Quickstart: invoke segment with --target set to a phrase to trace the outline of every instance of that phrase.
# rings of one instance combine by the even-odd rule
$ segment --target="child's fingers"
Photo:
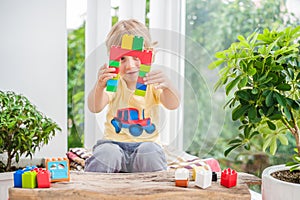
[[[149,84],[153,84],[157,83],[160,84],[166,81],[165,80],[163,77],[158,77],[156,78],[146,79],[145,83],[146,85]]]
[[[151,71],[145,75],[147,76],[145,77],[150,76],[154,76],[158,74],[162,74],[164,73],[160,70],[154,70],[152,71]]]

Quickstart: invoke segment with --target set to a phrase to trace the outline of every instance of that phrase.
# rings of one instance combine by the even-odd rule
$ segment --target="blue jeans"
[[[130,172],[151,172],[165,170],[167,169],[167,164],[166,160],[165,155],[162,148],[157,144],[153,142],[128,143],[111,141],[107,140],[99,140],[93,148],[93,155],[86,160],[85,169],[86,172],[103,172],[107,173]]]

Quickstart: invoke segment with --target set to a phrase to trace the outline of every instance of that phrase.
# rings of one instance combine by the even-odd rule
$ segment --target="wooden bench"
[[[175,187],[174,172],[133,173],[121,173],[111,174],[95,173],[71,172],[71,182],[60,182],[51,184],[51,188],[43,189],[34,188],[36,189],[9,188],[9,200],[34,200],[41,199],[45,200],[50,199],[72,200],[95,199],[128,199],[132,200],[141,199],[145,200],[156,199],[170,199],[174,200],[189,199],[202,199],[245,200],[250,200],[251,198],[248,186],[250,184],[260,184],[261,180],[253,175],[242,173],[238,173],[238,182],[237,186],[231,188],[227,188],[220,185],[220,174],[218,174],[218,181],[212,183],[212,186],[206,189],[202,189],[195,186],[194,182],[190,180],[188,188]]]

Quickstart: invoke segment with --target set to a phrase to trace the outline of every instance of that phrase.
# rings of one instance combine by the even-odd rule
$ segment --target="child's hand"
[[[170,81],[166,75],[160,70],[154,70],[148,73],[147,73],[143,80],[144,80],[146,85],[152,84],[156,85],[154,87],[157,89],[162,89],[169,88],[170,86]]]
[[[97,87],[100,88],[105,88],[106,86],[106,84],[108,80],[113,78],[117,76],[118,75],[112,72],[115,72],[115,68],[109,68],[107,64],[106,63],[99,69],[98,74],[98,78]]]

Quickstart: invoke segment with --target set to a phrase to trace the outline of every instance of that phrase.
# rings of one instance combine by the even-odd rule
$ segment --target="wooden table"
[[[198,199],[239,200],[249,200],[251,199],[248,187],[249,184],[261,184],[260,179],[252,175],[241,173],[238,174],[238,185],[232,188],[227,188],[220,185],[219,174],[218,175],[218,182],[213,182],[211,187],[204,189],[196,187],[193,181],[190,181],[188,188],[175,187],[174,176],[174,172],[133,173],[125,173],[111,174],[95,173],[71,172],[71,182],[66,182],[52,183],[51,188],[43,189],[34,188],[36,189],[9,188],[9,194],[10,200],[36,200],[40,199],[44,200],[53,199],[69,200],[98,199],[110,199],[114,200],[121,199],[140,199],[144,200],[161,199],[170,199],[174,200],[191,199]]]

